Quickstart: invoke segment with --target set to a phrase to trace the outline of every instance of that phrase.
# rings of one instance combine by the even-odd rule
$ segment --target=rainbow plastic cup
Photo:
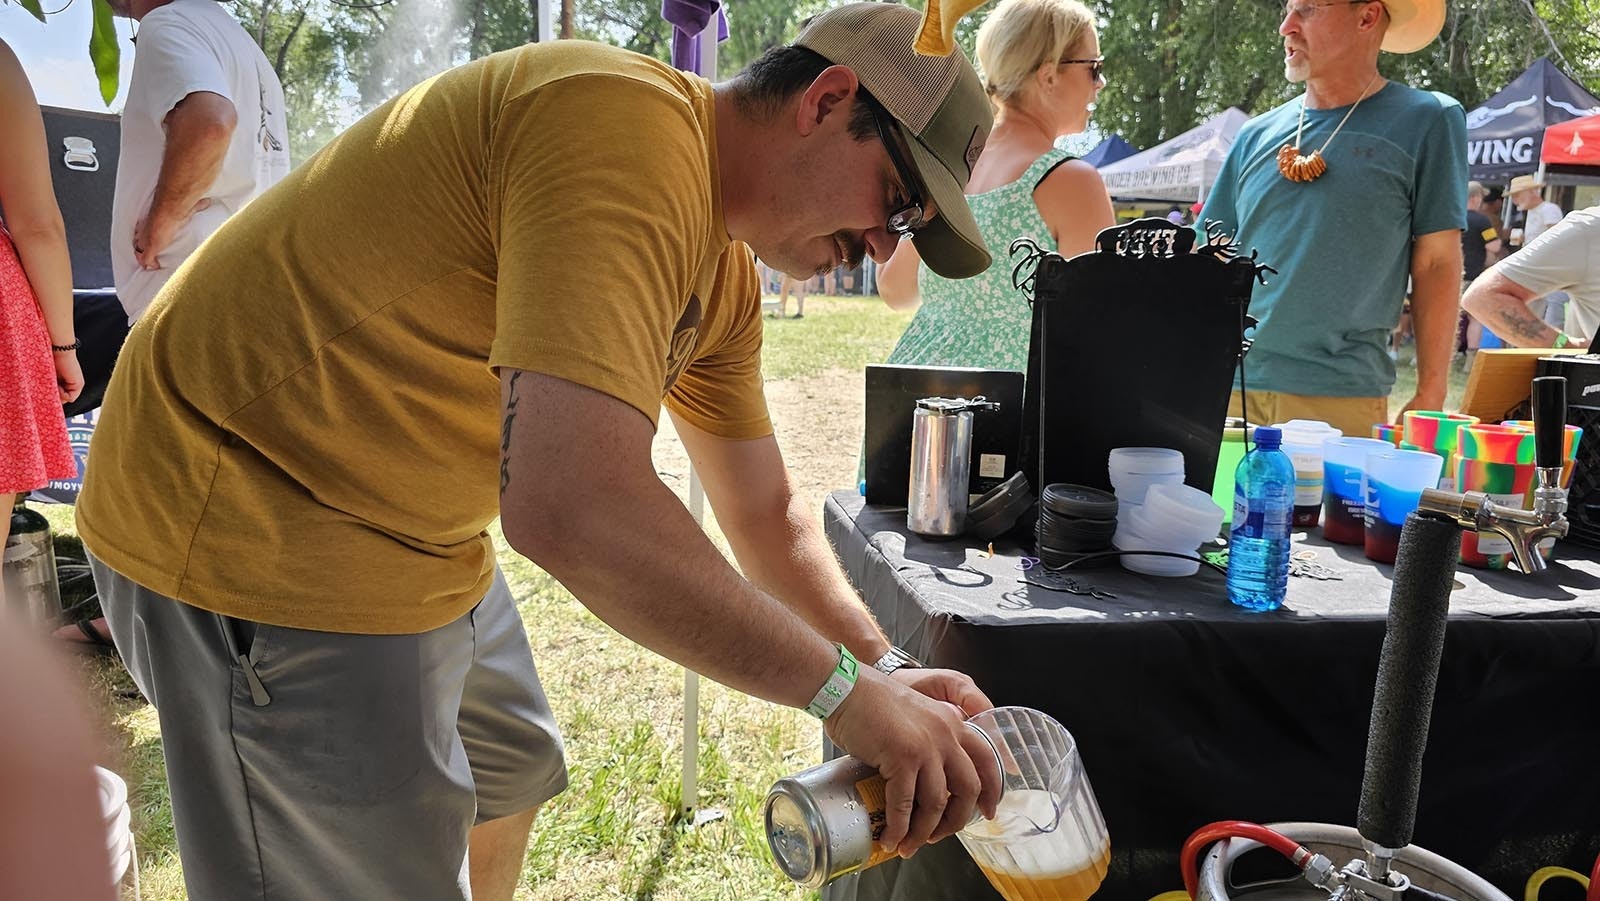
[[[1323,536],[1330,542],[1360,546],[1364,543],[1366,491],[1364,481],[1366,458],[1369,453],[1391,449],[1392,445],[1380,439],[1352,437],[1328,439],[1323,445],[1324,499]]]
[[[1458,453],[1463,461],[1470,460],[1501,463],[1532,463],[1534,459],[1534,442],[1532,430],[1524,427],[1489,424],[1478,424],[1462,428],[1459,432]]]
[[[1434,411],[1408,411],[1403,416],[1402,437],[1402,449],[1412,444],[1416,449],[1434,453],[1448,460],[1452,457],[1457,448],[1460,428],[1480,423],[1478,417],[1463,414]],[[1437,487],[1442,490],[1455,491],[1455,472],[1453,467],[1447,467]]]
[[[1564,463],[1560,485],[1564,488],[1569,488],[1575,467],[1576,454],[1582,438],[1583,428],[1573,425],[1565,425],[1564,430],[1562,457]],[[1503,426],[1526,429],[1532,431],[1534,423],[1530,420],[1509,420],[1501,422]]]
[[[1385,563],[1394,563],[1401,532],[1406,516],[1418,507],[1422,490],[1437,486],[1444,459],[1433,453],[1395,449],[1369,451],[1366,461],[1366,489],[1364,527],[1364,553],[1370,559]]]
[[[1535,483],[1534,438],[1532,430],[1518,425],[1477,424],[1460,429],[1455,478],[1460,491],[1482,491],[1498,504],[1520,509],[1531,507],[1531,493]],[[1465,532],[1462,537],[1459,559],[1464,564],[1478,568],[1505,569],[1512,558],[1510,542],[1498,535],[1486,532]]]
[[[1380,424],[1372,425],[1371,438],[1383,440],[1394,446],[1398,446],[1402,440],[1403,430],[1402,426],[1397,424]]]
[[[1569,490],[1574,473],[1577,450],[1581,442],[1583,431],[1581,427],[1568,424],[1563,429],[1562,472],[1559,483],[1561,488]],[[1552,537],[1539,542],[1538,549],[1542,557],[1547,561],[1551,559],[1556,542]],[[1532,420],[1506,420],[1501,425],[1533,431],[1534,425]],[[1533,494],[1537,487],[1537,475],[1529,487],[1527,496],[1522,506],[1526,509],[1532,509]]]

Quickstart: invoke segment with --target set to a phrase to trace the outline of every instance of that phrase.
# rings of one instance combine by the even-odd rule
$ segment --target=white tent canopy
[[[1155,147],[1110,164],[1099,169],[1111,196],[1118,199],[1192,202],[1205,199],[1240,128],[1249,116],[1239,109],[1231,107],[1202,124]]]

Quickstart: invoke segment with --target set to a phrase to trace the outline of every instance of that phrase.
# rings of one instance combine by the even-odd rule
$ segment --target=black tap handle
[[[1358,832],[1365,839],[1385,848],[1398,849],[1411,843],[1415,822],[1422,764],[1444,644],[1449,603],[1460,544],[1460,530],[1455,524],[1414,512],[1408,515],[1399,542],[1385,633],[1381,647],[1357,819]]]
[[[1535,432],[1535,463],[1538,468],[1562,467],[1564,435],[1567,417],[1566,378],[1558,376],[1549,376],[1532,379],[1532,410]]]

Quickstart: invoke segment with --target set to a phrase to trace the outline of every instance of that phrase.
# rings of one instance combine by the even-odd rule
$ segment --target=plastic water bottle
[[[1235,473],[1234,509],[1230,537],[1229,561],[1226,581],[1229,598],[1232,603],[1253,611],[1271,611],[1282,605],[1287,589],[1295,484],[1296,477],[1292,461],[1281,449],[1282,431],[1272,427],[1258,427],[1254,433],[1256,446],[1240,462]]]

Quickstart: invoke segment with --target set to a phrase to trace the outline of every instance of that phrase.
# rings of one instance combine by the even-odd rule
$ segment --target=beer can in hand
[[[881,849],[876,846],[886,826],[885,780],[875,768],[852,757],[842,756],[778,780],[769,792],[763,809],[768,845],[780,869],[796,883],[815,890],[841,876],[871,868],[896,856],[895,849]],[[998,767],[1002,756],[988,735],[975,725],[968,723],[992,747]],[[982,812],[974,811],[974,821],[981,820]]]

